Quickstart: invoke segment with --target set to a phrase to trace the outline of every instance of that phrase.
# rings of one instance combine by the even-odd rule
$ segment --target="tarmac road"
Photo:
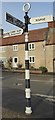
[[[16,72],[3,72],[2,75],[2,105],[3,109],[2,113],[2,117],[9,118],[30,118],[28,117],[33,118],[53,118],[55,105],[55,97],[54,95],[54,99],[53,101],[53,96],[54,92],[53,92],[55,84],[55,74],[54,77],[53,79],[53,75],[47,74],[49,75],[39,74],[32,74],[30,75],[31,91],[31,103],[32,111],[33,111],[32,115],[27,116],[24,111],[25,111],[26,104],[25,95],[25,79],[24,74]]]

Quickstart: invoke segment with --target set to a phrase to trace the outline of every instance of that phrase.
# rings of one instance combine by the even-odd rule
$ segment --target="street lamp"
[[[25,27],[24,31],[25,37],[25,92],[26,102],[26,106],[25,113],[27,114],[31,114],[32,113],[31,106],[31,96],[30,83],[30,79],[29,66],[29,61],[28,48],[28,26],[29,20],[29,16],[27,15],[29,10],[30,10],[30,5],[31,4],[27,3],[23,5],[23,10],[25,13],[24,20],[25,18]]]

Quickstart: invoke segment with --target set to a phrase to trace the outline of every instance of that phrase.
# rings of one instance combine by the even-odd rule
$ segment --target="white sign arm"
[[[47,15],[49,16],[43,16],[31,18],[30,21],[31,24],[37,24],[47,22],[53,21],[53,16],[51,15]]]

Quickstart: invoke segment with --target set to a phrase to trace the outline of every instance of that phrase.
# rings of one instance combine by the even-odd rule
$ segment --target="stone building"
[[[48,26],[47,28],[43,28],[29,31],[29,60],[30,66],[31,66],[37,69],[41,66],[45,66],[48,70],[48,72],[52,72],[55,71],[55,21],[51,22],[50,23],[49,21]],[[7,58],[8,60],[11,56],[12,60],[12,67],[15,68],[16,68],[18,64],[22,64],[22,67],[25,68],[25,45],[24,34],[16,35],[14,34],[13,36],[8,34],[5,38],[5,34],[3,34],[3,38],[1,38],[1,35],[3,32],[4,31],[0,32],[0,62],[2,59],[4,63],[7,68]]]

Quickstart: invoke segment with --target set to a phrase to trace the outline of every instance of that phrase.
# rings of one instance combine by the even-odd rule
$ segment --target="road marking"
[[[4,79],[12,77],[12,75],[10,75],[3,77],[2,75],[3,80]]]
[[[55,96],[51,96],[42,94],[31,94],[35,96],[47,97],[51,98],[55,98]]]
[[[24,85],[21,83],[16,83],[17,86]]]
[[[50,81],[42,80],[30,80],[33,82],[54,82],[52,81],[48,80]]]
[[[55,96],[50,96],[42,94],[32,94],[33,96],[42,97],[46,99],[44,100],[48,100],[54,102],[55,102]]]
[[[42,79],[36,80],[32,80],[30,77],[30,81],[33,82],[46,82],[47,83],[52,82],[53,84],[53,78],[51,78],[48,80],[40,80]],[[3,79],[9,78],[9,77],[9,75],[4,77],[2,75],[0,78]],[[25,82],[25,78],[21,79],[17,79],[20,80],[24,80]],[[11,74],[10,78],[12,76]]]
[[[48,98],[46,98],[46,100],[50,101],[55,102],[55,99],[50,98],[52,99]]]
[[[1,79],[2,77],[3,76],[0,77]]]
[[[53,82],[53,80],[47,80],[49,81],[43,80],[34,80],[30,79],[31,82]],[[24,80],[25,82],[25,79],[18,79],[23,81]]]
[[[4,79],[6,77],[2,77],[1,75],[0,79]]]
[[[23,84],[19,83],[17,85],[19,86]]]

